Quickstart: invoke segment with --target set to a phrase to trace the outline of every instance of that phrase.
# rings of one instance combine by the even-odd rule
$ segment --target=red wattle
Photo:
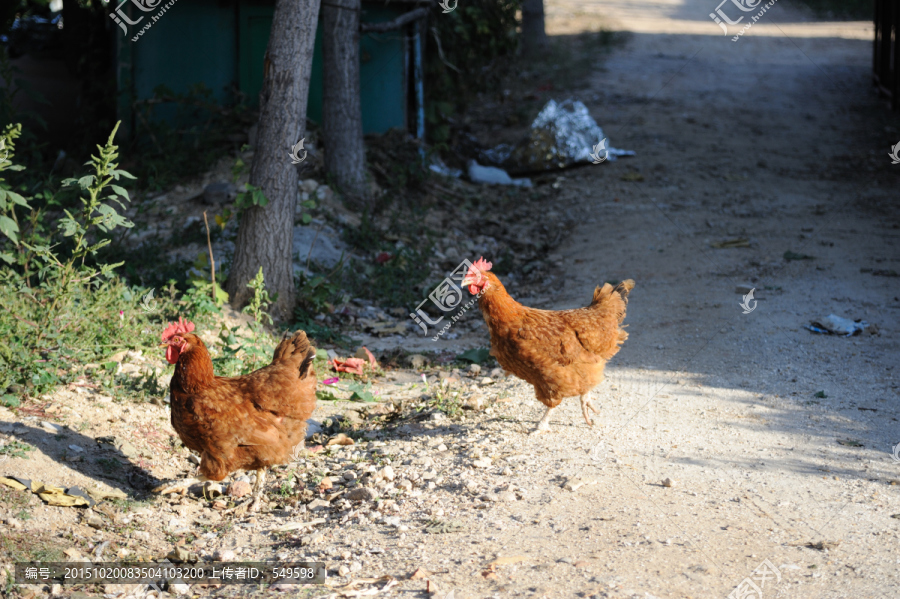
[[[180,353],[179,348],[174,345],[169,345],[166,349],[166,360],[171,364],[176,364]]]

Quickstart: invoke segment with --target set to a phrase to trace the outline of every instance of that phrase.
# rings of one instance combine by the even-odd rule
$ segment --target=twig
[[[211,245],[210,230],[207,215],[207,211],[204,211],[203,215],[206,228],[208,247],[210,257],[211,271],[212,289],[211,291],[213,303],[216,304],[216,293],[215,270],[215,264]]]
[[[409,23],[424,17],[428,15],[429,9],[424,7],[407,12],[393,20],[388,22],[370,23],[362,23],[360,26],[360,32],[365,33],[381,33],[400,28]]]
[[[310,246],[306,263],[306,270],[309,271],[309,266],[312,252],[318,236],[321,230],[324,225],[322,222],[318,228],[314,237],[313,241]]]

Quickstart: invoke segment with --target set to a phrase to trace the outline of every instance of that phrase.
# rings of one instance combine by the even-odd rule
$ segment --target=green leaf
[[[326,350],[324,349],[319,348],[316,352],[316,358],[319,359],[327,360],[328,358],[328,354]]]
[[[125,198],[130,202],[130,197],[127,190],[120,186],[111,183],[110,187],[115,193]]]
[[[92,175],[87,175],[80,178],[77,182],[79,186],[83,189],[88,189],[93,183],[95,177]]]
[[[312,219],[311,215],[307,213],[303,213],[301,217],[301,221],[303,225],[308,225],[312,220]]]
[[[29,206],[25,198],[22,196],[12,191],[7,191],[6,194],[13,202],[21,206],[28,208]]]
[[[15,260],[14,261],[14,257],[11,253],[7,252],[0,252],[0,260],[2,260],[8,263],[9,264],[13,264]]]
[[[18,225],[11,219],[9,217],[0,215],[0,231],[15,243],[18,243],[18,239],[16,234],[19,230]]]

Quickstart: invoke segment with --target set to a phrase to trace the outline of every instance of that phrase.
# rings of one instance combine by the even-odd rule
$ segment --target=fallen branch
[[[400,28],[409,23],[427,16],[429,9],[423,7],[407,12],[391,21],[374,23],[360,23],[360,32],[365,33],[382,33]]]

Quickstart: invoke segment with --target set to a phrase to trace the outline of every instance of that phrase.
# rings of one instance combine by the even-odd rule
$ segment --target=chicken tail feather
[[[299,378],[304,379],[309,372],[314,358],[316,354],[316,349],[311,344],[305,332],[301,330],[295,333],[292,337],[285,337],[275,350],[273,362],[294,362],[298,363]]]

